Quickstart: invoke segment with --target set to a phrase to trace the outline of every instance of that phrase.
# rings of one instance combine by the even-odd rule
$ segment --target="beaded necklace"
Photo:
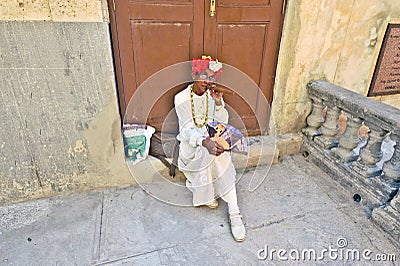
[[[190,96],[191,104],[192,118],[194,123],[196,127],[201,128],[208,122],[208,117],[209,101],[208,96],[206,91],[206,110],[205,119],[203,123],[202,124],[198,124],[196,120],[195,110],[194,101],[194,97],[193,84],[190,89]]]

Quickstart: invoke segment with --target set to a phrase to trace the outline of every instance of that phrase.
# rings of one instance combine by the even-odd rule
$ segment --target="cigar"
[[[222,87],[218,87],[214,86],[216,87],[211,87],[210,90],[217,92],[221,92],[228,95],[234,95],[235,93],[235,92],[229,89],[227,89]]]

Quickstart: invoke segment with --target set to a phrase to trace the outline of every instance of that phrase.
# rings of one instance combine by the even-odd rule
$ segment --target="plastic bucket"
[[[146,159],[149,153],[150,145],[150,141],[152,136],[155,131],[153,127],[147,125],[133,124],[125,124],[123,127],[124,144],[126,159],[135,163],[140,161]]]

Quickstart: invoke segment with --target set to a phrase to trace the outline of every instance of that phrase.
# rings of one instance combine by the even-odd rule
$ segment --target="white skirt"
[[[232,162],[230,152],[225,152],[218,156],[210,155],[205,147],[201,146],[194,148],[185,142],[181,142],[179,154],[178,165],[179,170],[185,174],[186,179],[186,185],[193,194],[193,205],[198,206],[208,204],[216,198],[225,194],[235,186],[236,176],[236,171]]]

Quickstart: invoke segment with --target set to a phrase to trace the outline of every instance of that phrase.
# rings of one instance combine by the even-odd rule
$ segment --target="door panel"
[[[133,22],[131,26],[132,30],[133,46],[135,62],[135,66],[141,66],[136,68],[136,87],[143,83],[149,76],[166,67],[178,62],[187,61],[191,54],[191,46],[192,36],[191,31],[192,31],[190,23],[185,23]]]
[[[203,52],[204,8],[203,1],[196,0],[190,1],[172,0],[166,1],[117,0],[115,6],[116,34],[112,37],[118,39],[117,52],[120,58],[121,72],[117,72],[119,95],[122,115],[124,115],[129,101],[141,84],[150,76],[163,68],[192,58]],[[147,121],[139,121],[143,123],[148,123],[160,130],[164,119],[168,112],[173,106],[173,93],[181,89],[182,85],[177,88],[173,88],[159,99],[153,108]],[[129,114],[124,121],[129,122],[139,122],[131,120],[142,115],[141,108],[134,109],[135,114]],[[146,104],[152,104],[145,101],[146,95],[140,95]]]
[[[265,24],[222,24],[218,26],[217,48],[218,56],[222,62],[228,63],[233,66],[246,66],[245,72],[256,84],[260,84],[261,78],[262,60],[265,43],[265,37],[267,28]],[[247,95],[247,102],[242,98],[236,95],[234,96],[225,95],[225,101],[233,107],[240,115],[230,114],[230,123],[236,127],[243,130],[242,121],[243,121],[249,131],[256,130],[260,127],[259,126],[250,107],[251,106],[256,107],[256,99],[252,99]],[[227,83],[228,75],[223,75],[221,80],[223,83]],[[234,87],[232,89],[240,90],[240,88]],[[240,42],[238,42],[238,36],[240,36]],[[239,44],[233,45],[233,43],[238,43]],[[248,132],[255,134],[256,132]]]
[[[142,2],[138,1],[131,1],[128,8],[129,10],[131,20],[145,20],[172,21],[183,21],[192,22],[193,18],[193,6],[190,0],[186,2],[172,1],[163,1],[160,5],[151,1]]]
[[[219,2],[219,6],[252,6],[250,7],[259,6],[263,6],[270,5],[271,0],[220,0]]]
[[[248,75],[258,84],[260,83],[261,75],[260,71],[262,68],[262,60],[260,60],[263,56],[266,32],[267,28],[265,24],[222,24],[218,26],[218,37],[217,41],[218,47],[218,55],[224,63],[227,60],[222,60],[222,58],[227,59],[232,66],[246,66],[246,74]],[[238,43],[235,45],[231,44]]]
[[[136,89],[148,78],[155,73],[164,68],[179,62],[187,61],[191,57],[192,31],[192,26],[190,22],[183,22],[179,23],[173,22],[153,22],[142,21],[138,22],[132,22],[132,36],[135,64],[136,75]],[[173,98],[176,93],[181,90],[185,86],[177,86],[161,96],[161,97],[155,104],[151,102],[146,102],[147,96],[142,93],[141,98],[141,104],[154,105],[146,122],[155,127],[157,131],[174,132],[178,131],[177,121],[168,121],[168,125],[164,124],[167,113],[173,108]],[[136,109],[134,117],[145,117],[145,114],[141,112],[141,109]],[[127,120],[131,119],[128,115]]]

